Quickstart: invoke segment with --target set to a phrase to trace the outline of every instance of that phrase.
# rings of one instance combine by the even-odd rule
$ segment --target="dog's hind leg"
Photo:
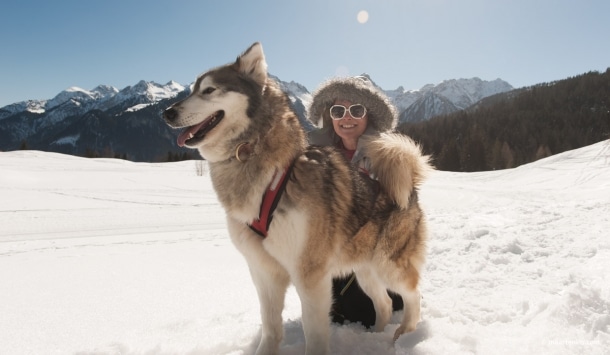
[[[277,354],[279,350],[279,345],[283,337],[283,330],[282,313],[284,306],[285,294],[289,284],[289,278],[288,273],[284,270],[279,268],[274,270],[250,268],[251,275],[257,291],[259,299],[262,324],[262,337],[256,352],[257,355],[270,354]]]
[[[392,301],[388,294],[384,285],[374,272],[367,268],[362,268],[362,269],[355,271],[358,282],[362,290],[372,299],[376,315],[375,328],[375,332],[382,332],[390,320],[392,312]]]
[[[397,287],[393,290],[401,295],[404,305],[403,319],[401,324],[394,333],[394,340],[396,340],[404,333],[414,331],[420,319],[421,296],[418,289],[419,273],[412,265],[409,265],[405,271],[404,276],[400,283],[395,284]]]
[[[399,327],[395,332],[394,336],[394,340],[397,340],[403,333],[407,333],[415,330],[418,323],[420,319],[420,306],[421,296],[419,291],[416,289],[401,294],[404,304],[404,311],[402,323]]]

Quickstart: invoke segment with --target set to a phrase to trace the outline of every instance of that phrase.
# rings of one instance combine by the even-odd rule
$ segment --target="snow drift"
[[[224,214],[217,201],[207,175],[199,176],[196,162],[152,164],[103,159],[88,159],[36,151],[0,152],[0,354],[253,354],[259,335],[258,301],[245,263],[231,245],[225,227]],[[610,144],[606,141],[510,170],[478,173],[435,172],[422,187],[422,204],[429,220],[430,234],[427,264],[422,276],[422,321],[415,332],[401,336],[394,345],[391,340],[400,316],[397,312],[383,333],[373,333],[356,324],[332,327],[331,348],[334,354],[539,354],[544,353],[605,354],[610,346],[610,238]],[[285,337],[281,347],[281,354],[301,354],[304,348],[299,299],[292,288],[288,291],[284,316]]]

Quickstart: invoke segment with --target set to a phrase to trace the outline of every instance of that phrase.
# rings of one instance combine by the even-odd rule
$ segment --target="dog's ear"
[[[238,57],[234,65],[241,72],[251,77],[262,86],[265,86],[267,75],[267,65],[262,46],[258,41],[250,46],[247,50]]]

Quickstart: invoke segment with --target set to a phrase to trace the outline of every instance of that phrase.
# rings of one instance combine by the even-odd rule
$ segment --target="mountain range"
[[[89,91],[76,87],[65,90],[48,100],[30,100],[16,103],[0,108],[0,152],[27,148],[83,156],[123,157],[135,161],[163,161],[173,154],[185,154],[193,152],[175,145],[176,132],[170,129],[160,118],[160,114],[166,107],[190,94],[190,87],[171,81],[163,85],[152,82],[141,81],[136,84],[119,90],[111,86],[101,85]],[[406,90],[402,87],[392,90],[383,90],[397,107],[400,114],[400,123],[422,121],[438,115],[459,111],[493,95],[513,90],[512,86],[503,80],[485,81],[478,78],[447,80],[435,85],[429,84],[417,90]],[[289,96],[294,109],[305,129],[310,131],[313,127],[306,117],[306,107],[311,103],[311,94],[304,85],[293,82],[285,82],[276,77],[272,76]]]

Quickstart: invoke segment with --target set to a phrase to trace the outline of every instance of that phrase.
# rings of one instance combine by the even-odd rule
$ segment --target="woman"
[[[344,78],[336,78],[325,82],[313,93],[311,106],[308,111],[308,119],[319,128],[309,133],[310,144],[317,145],[331,145],[337,147],[358,169],[362,173],[374,181],[374,177],[369,173],[370,167],[370,161],[362,152],[359,138],[363,135],[376,135],[380,133],[394,130],[397,122],[397,111],[385,94],[374,86],[368,78],[363,76]],[[334,278],[333,283],[333,307],[331,311],[332,320],[337,323],[352,322],[359,322],[366,327],[374,326],[375,320],[375,313],[373,304],[369,297],[361,290],[353,274],[340,278]],[[403,309],[403,302],[400,296],[389,292],[393,302],[394,310]]]

